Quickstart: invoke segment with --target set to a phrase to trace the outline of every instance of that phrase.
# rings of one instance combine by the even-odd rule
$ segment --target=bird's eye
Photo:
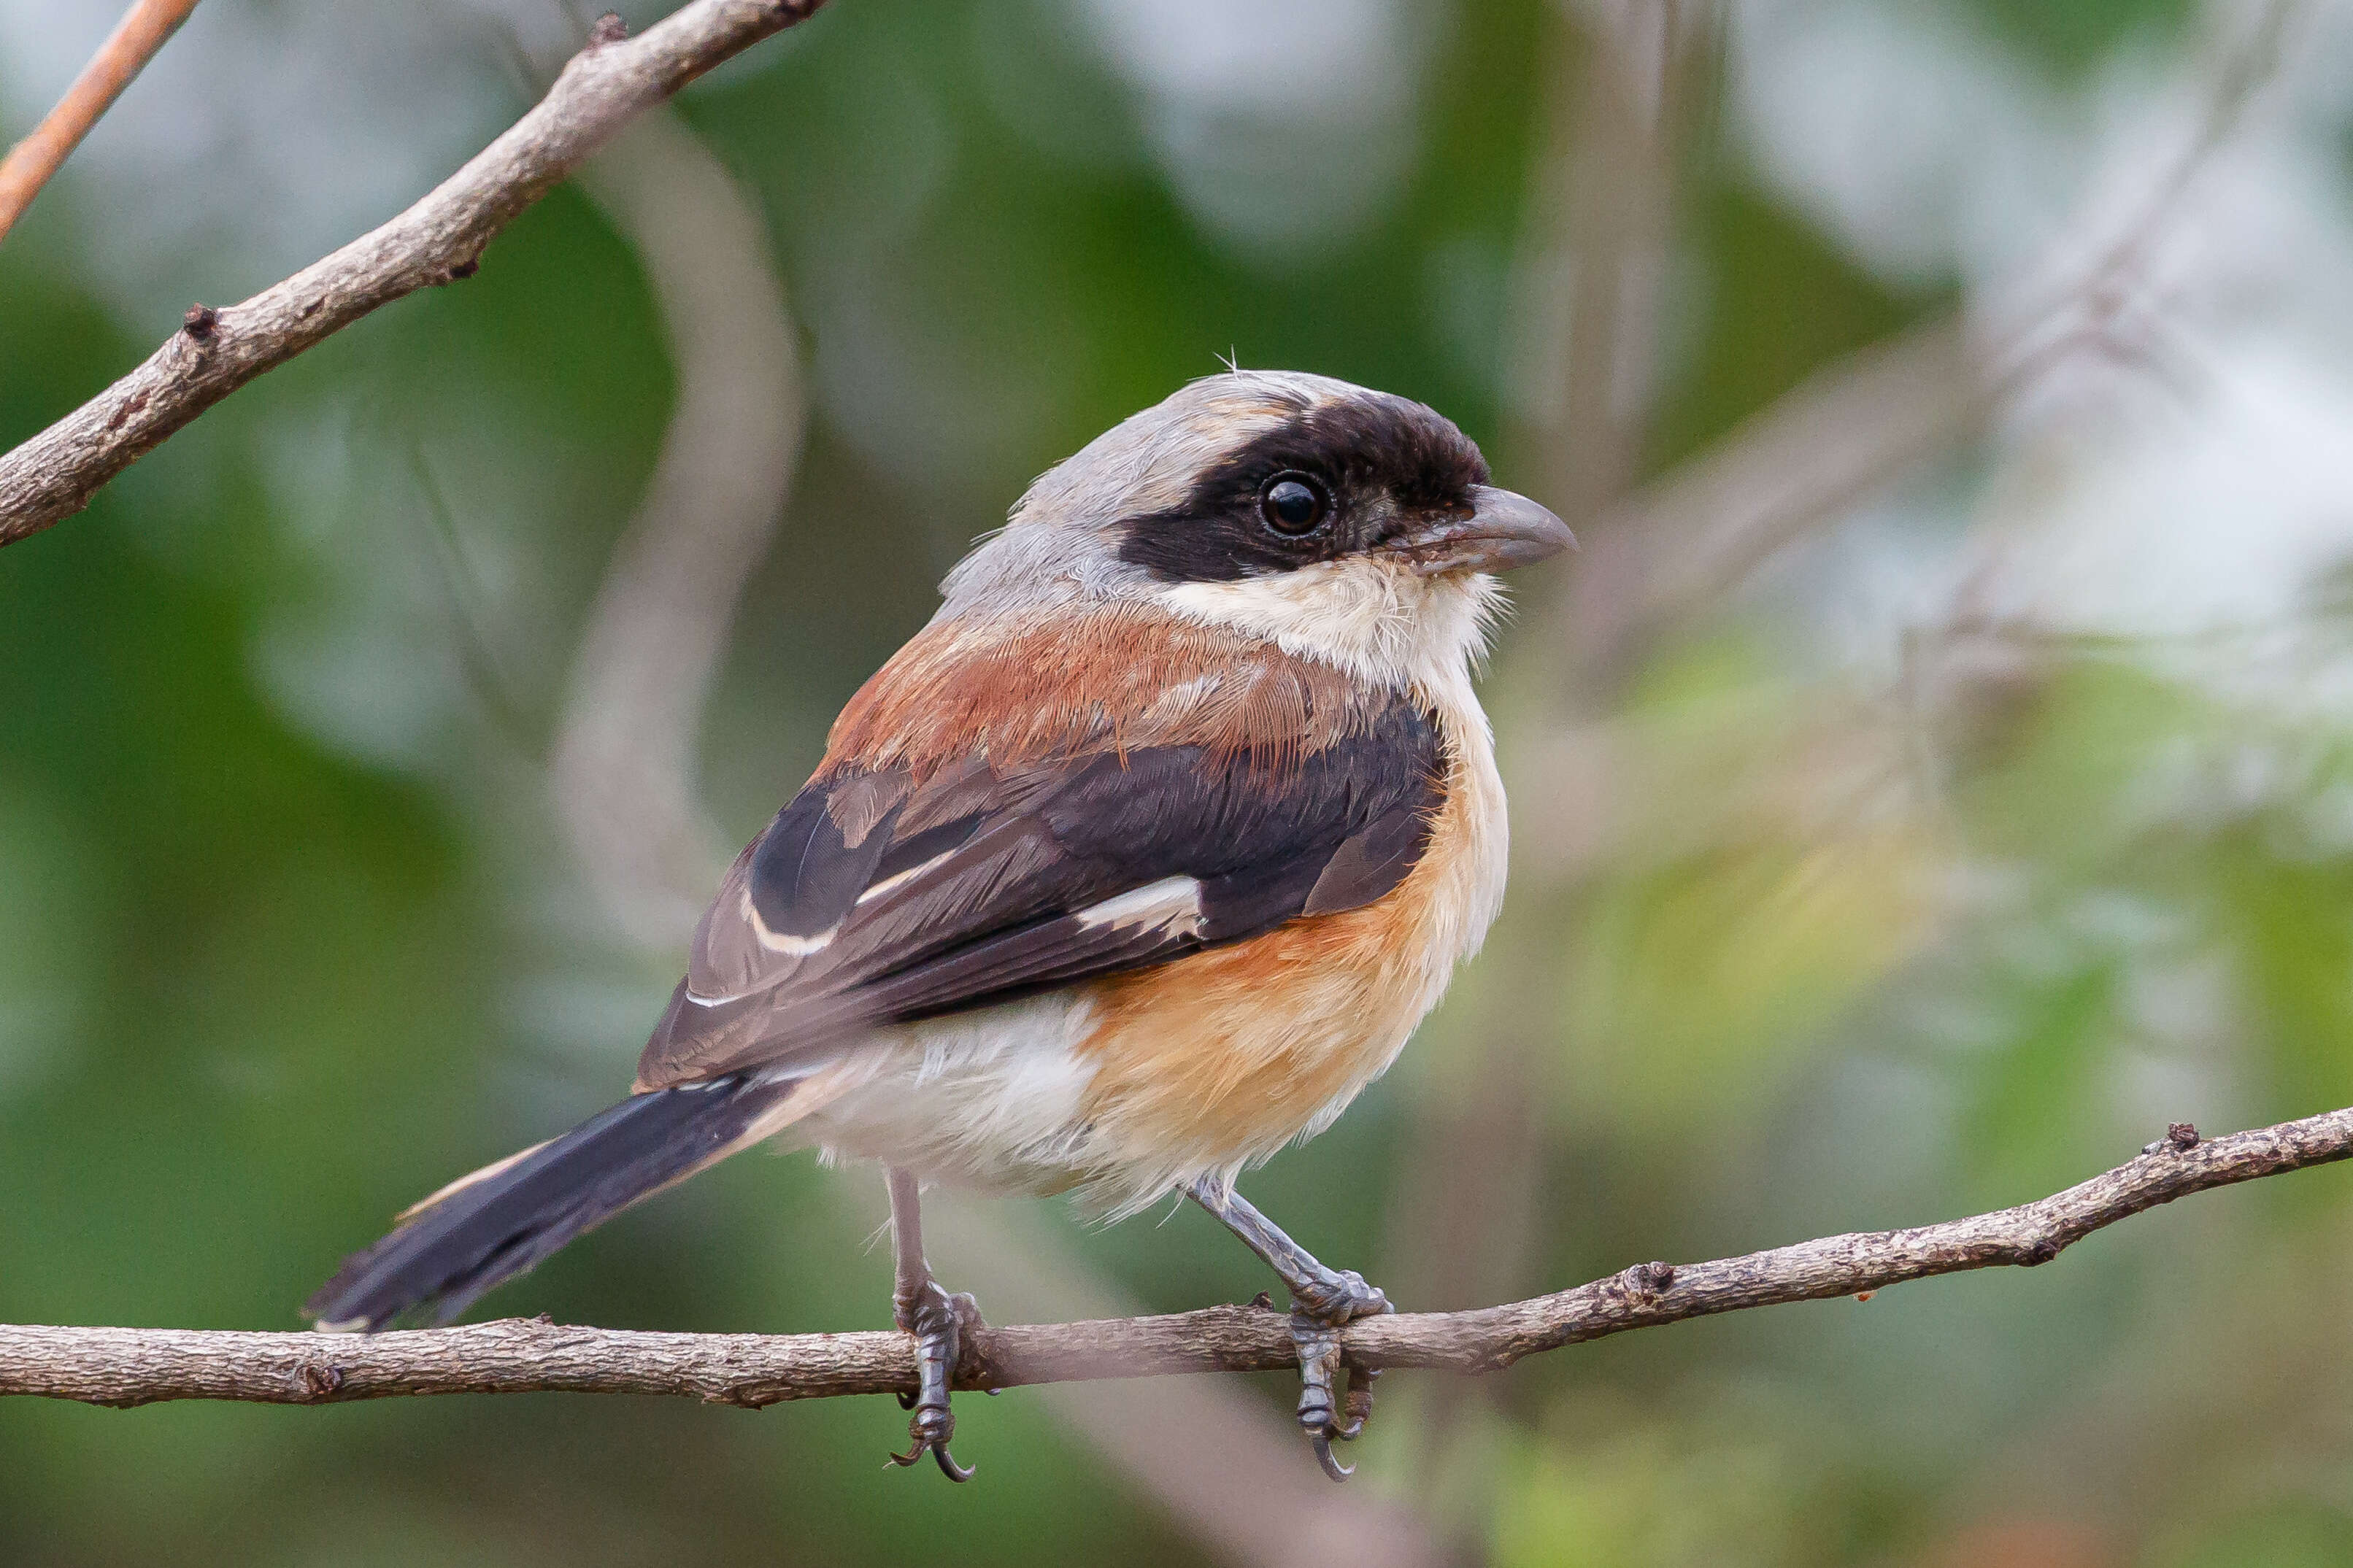
[[[1330,497],[1322,484],[1311,476],[1288,471],[1271,478],[1262,488],[1260,500],[1260,511],[1268,527],[1281,534],[1296,538],[1312,532],[1324,521],[1330,510]]]

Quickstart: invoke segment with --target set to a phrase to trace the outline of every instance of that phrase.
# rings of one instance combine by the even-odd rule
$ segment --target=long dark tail
[[[325,1329],[372,1331],[415,1310],[446,1323],[495,1286],[528,1269],[577,1237],[630,1205],[733,1151],[790,1097],[795,1085],[736,1076],[635,1095],[544,1144],[486,1168],[428,1198],[376,1244],[351,1257],[303,1309]]]

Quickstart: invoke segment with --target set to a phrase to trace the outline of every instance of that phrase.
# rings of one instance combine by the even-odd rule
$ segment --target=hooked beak
[[[1577,544],[1570,530],[1552,511],[1516,493],[1484,485],[1470,489],[1471,515],[1432,519],[1387,547],[1424,575],[1501,572],[1543,561]]]

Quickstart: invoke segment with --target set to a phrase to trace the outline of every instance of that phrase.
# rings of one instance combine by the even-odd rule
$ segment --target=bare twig
[[[0,1326],[0,1392],[124,1406],[186,1397],[295,1404],[458,1393],[564,1392],[676,1394],[753,1408],[790,1399],[913,1390],[912,1341],[889,1331],[778,1336],[671,1334],[597,1330],[513,1320],[451,1329],[343,1337],[306,1333]],[[1488,1309],[1365,1319],[1344,1332],[1347,1360],[1367,1367],[1494,1372],[1531,1354],[1618,1333],[1751,1308],[1858,1294],[1937,1274],[2049,1262],[2081,1237],[2158,1205],[2210,1189],[2353,1157],[2353,1108],[2209,1141],[2179,1123],[2128,1163],[2053,1195],[2012,1208],[1912,1229],[1830,1237],[1727,1259],[1689,1265],[1641,1264],[1573,1289]],[[1230,1305],[1169,1316],[990,1329],[972,1336],[955,1386],[971,1389],[1193,1373],[1282,1370],[1296,1361],[1285,1313]]]
[[[5,236],[82,139],[194,9],[196,0],[134,0],[134,4],[48,115],[0,162],[0,238]]]
[[[536,106],[441,185],[391,221],[245,302],[220,309],[200,306],[144,363],[78,410],[0,459],[0,546],[27,537],[80,510],[101,485],[228,394],[380,307],[419,289],[470,276],[485,247],[512,219],[568,175],[627,121],[751,45],[808,17],[823,0],[694,0],[634,39],[621,38],[617,26],[601,23]]]

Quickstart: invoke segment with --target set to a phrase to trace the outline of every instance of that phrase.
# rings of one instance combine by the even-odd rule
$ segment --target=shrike
[[[928,1451],[952,1478],[950,1384],[976,1306],[934,1280],[921,1246],[918,1192],[931,1183],[999,1194],[1074,1193],[1097,1212],[1124,1216],[1179,1188],[1233,1229],[1288,1285],[1303,1377],[1299,1418],[1334,1476],[1331,1440],[1356,1435],[1335,1398],[1341,1325],[1391,1307],[1359,1274],[1324,1268],[1233,1191],[1238,1173],[1327,1126],[1393,1059],[1497,913],[1505,874],[1505,802],[1470,671],[1501,595],[1491,573],[1546,559],[1574,542],[1550,511],[1492,485],[1480,451],[1426,405],[1317,375],[1246,371],[1204,378],[1116,426],[1035,482],[997,532],[950,574],[941,610],[849,703],[813,777],[737,858],[695,933],[690,965],[646,1047],[631,1097],[559,1137],[462,1178],[418,1205],[308,1303],[323,1329],[374,1331],[413,1310],[443,1321],[613,1214],[739,1150],[775,1138],[883,1167],[895,1236],[894,1320],[919,1342],[909,1465]]]

